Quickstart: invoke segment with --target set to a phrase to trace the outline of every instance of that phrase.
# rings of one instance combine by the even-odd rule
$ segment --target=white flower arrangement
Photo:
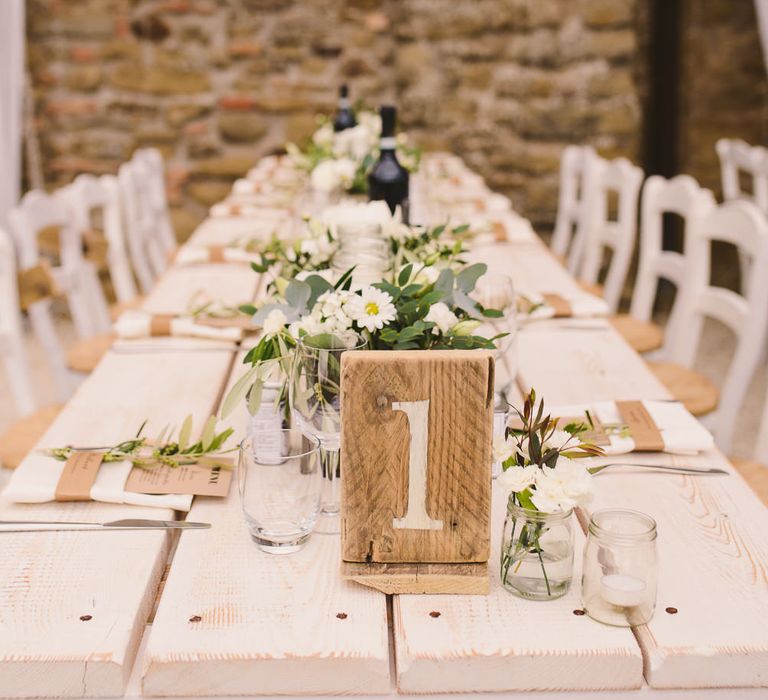
[[[378,114],[369,110],[358,110],[356,114],[357,125],[336,133],[329,117],[321,117],[319,126],[303,150],[293,143],[286,144],[286,152],[296,168],[309,173],[311,186],[316,190],[327,193],[338,191],[357,193],[367,193],[367,174],[378,158],[381,121]],[[396,137],[398,159],[404,167],[413,172],[419,169],[421,151],[409,145],[407,134],[401,132]]]
[[[592,493],[591,472],[578,462],[580,458],[602,455],[602,448],[581,439],[589,429],[589,424],[573,422],[559,428],[557,419],[545,414],[543,401],[537,401],[535,392],[531,390],[525,401],[522,413],[517,411],[522,427],[516,428],[508,427],[505,436],[494,444],[494,456],[502,465],[503,471],[496,481],[510,492],[510,500],[521,507],[546,513],[567,511],[588,501]]]

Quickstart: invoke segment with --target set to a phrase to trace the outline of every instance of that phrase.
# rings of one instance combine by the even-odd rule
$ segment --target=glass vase
[[[549,513],[523,508],[516,504],[510,495],[501,546],[501,583],[507,590],[523,598],[535,600],[549,600],[561,597],[568,591],[572,578],[574,555],[572,520],[573,510]]]

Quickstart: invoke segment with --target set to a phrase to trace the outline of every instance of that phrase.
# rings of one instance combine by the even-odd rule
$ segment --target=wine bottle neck
[[[396,147],[396,141],[394,136],[383,136],[380,140],[380,151],[394,151]]]

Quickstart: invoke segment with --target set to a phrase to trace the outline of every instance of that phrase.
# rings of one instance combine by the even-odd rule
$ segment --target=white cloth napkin
[[[585,292],[572,294],[557,294],[569,304],[573,318],[585,318],[606,316],[610,313],[606,302],[601,298]],[[547,303],[542,293],[524,289],[521,293],[532,305],[540,305],[529,314],[521,313],[517,316],[523,324],[528,320],[538,320],[554,318],[555,314],[555,309]]]
[[[232,327],[215,327],[196,323],[192,317],[180,317],[170,320],[170,335],[177,337],[190,337],[237,342],[242,339],[242,328]],[[119,338],[124,339],[146,338],[152,336],[151,330],[152,314],[139,310],[129,310],[120,315],[114,326],[114,330]]]
[[[663,401],[643,400],[641,402],[660,431],[664,446],[664,453],[692,454],[713,449],[714,441],[712,434],[680,403]],[[569,417],[584,416],[586,409],[604,425],[621,425],[623,421],[615,402],[599,402],[592,404],[547,407],[552,417]],[[618,434],[608,435],[611,444],[603,448],[606,454],[625,454],[634,451],[635,444],[631,437],[623,437]]]
[[[536,240],[536,235],[529,221],[513,212],[508,212],[493,216],[479,215],[475,213],[465,219],[474,230],[480,231],[473,239],[473,245],[489,245],[500,242],[494,227],[495,222],[504,226],[506,234],[505,242],[530,242]]]
[[[253,203],[242,203],[230,200],[213,205],[209,211],[210,216],[216,218],[237,218],[241,217],[258,218],[264,220],[276,220],[285,219],[288,215],[287,210],[273,207],[263,206]]]
[[[193,496],[184,494],[155,495],[132,493],[124,490],[124,486],[132,468],[132,464],[126,460],[101,465],[90,493],[92,499],[97,501],[142,506],[148,506],[185,511],[190,509]],[[16,503],[40,503],[54,501],[56,488],[66,463],[41,454],[31,454],[14,471],[4,492],[5,498]]]
[[[174,260],[174,264],[181,266],[210,263],[211,259],[211,248],[202,247],[185,246],[179,249]],[[260,262],[260,256],[237,247],[222,247],[221,250],[224,262],[229,263],[249,264],[252,262]]]

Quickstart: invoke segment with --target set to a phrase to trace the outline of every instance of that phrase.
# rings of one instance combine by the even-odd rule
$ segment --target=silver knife
[[[207,529],[211,527],[210,523],[183,521],[169,521],[146,519],[121,519],[102,523],[90,522],[43,521],[14,521],[0,520],[0,532],[66,531],[113,530],[145,530],[168,529]]]
[[[591,474],[596,475],[606,470],[617,468],[640,469],[650,472],[658,472],[697,475],[729,475],[728,471],[718,468],[711,467],[707,468],[677,466],[636,463],[611,463],[587,468]]]

